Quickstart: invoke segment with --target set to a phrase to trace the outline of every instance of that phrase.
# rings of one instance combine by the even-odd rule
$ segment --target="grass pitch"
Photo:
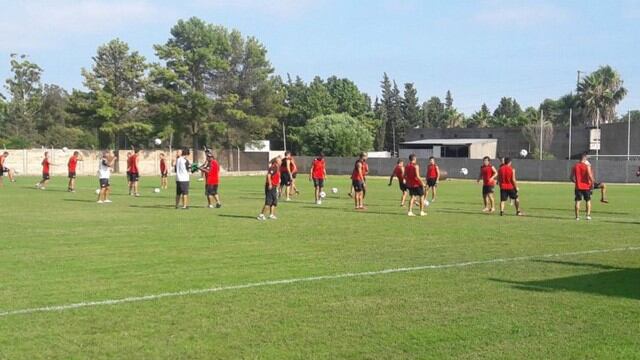
[[[78,178],[78,193],[68,194],[64,177],[55,177],[46,192],[33,189],[36,178],[22,178],[0,190],[0,314],[0,358],[209,358],[399,358],[640,358],[640,249],[572,254],[585,251],[640,247],[640,210],[637,206],[639,186],[610,186],[610,205],[594,204],[594,220],[575,222],[572,211],[573,192],[570,184],[521,184],[521,198],[526,217],[516,218],[510,206],[505,217],[481,214],[481,186],[465,181],[442,182],[438,201],[428,208],[428,217],[409,218],[399,206],[397,183],[389,189],[384,179],[370,179],[366,212],[353,212],[346,177],[330,177],[326,186],[341,189],[337,196],[330,194],[322,206],[312,204],[312,187],[304,178],[297,180],[303,194],[279,206],[279,220],[262,222],[255,220],[263,201],[263,177],[222,178],[220,190],[224,208],[206,209],[202,183],[192,182],[192,210],[174,210],[174,187],[154,195],[159,178],[142,178],[142,198],[127,197],[125,179],[114,178],[113,204],[96,205],[96,178]],[[17,310],[291,279],[438,264],[459,264],[453,267],[252,287],[58,311],[13,314]],[[523,257],[559,253],[558,257],[539,257],[462,266],[466,262]]]

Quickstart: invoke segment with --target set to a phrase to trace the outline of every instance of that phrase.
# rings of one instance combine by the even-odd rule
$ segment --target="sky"
[[[493,110],[502,96],[512,96],[523,106],[537,106],[546,98],[557,98],[575,89],[577,71],[590,72],[605,64],[613,66],[621,75],[629,93],[618,109],[618,113],[640,108],[640,70],[638,38],[640,27],[640,1],[626,0],[603,1],[597,0],[532,1],[468,0],[430,1],[422,0],[205,0],[158,1],[140,0],[34,0],[28,1],[0,0],[0,78],[9,77],[9,54],[14,53],[26,54],[44,69],[43,81],[69,88],[83,88],[80,68],[90,68],[97,47],[114,38],[122,39],[152,62],[158,61],[153,52],[153,45],[167,42],[170,29],[178,20],[196,16],[209,22],[240,30],[243,34],[257,37],[268,48],[268,56],[277,74],[299,76],[308,82],[318,75],[324,78],[334,75],[351,79],[373,98],[380,95],[380,82],[384,71],[402,87],[405,82],[415,83],[421,102],[432,96],[443,97],[448,89],[452,92],[455,106],[469,116],[485,102]]]

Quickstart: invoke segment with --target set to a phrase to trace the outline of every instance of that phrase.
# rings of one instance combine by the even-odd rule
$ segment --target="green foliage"
[[[8,104],[7,109],[7,118],[5,122],[5,130],[8,136],[22,140],[29,146],[36,143],[37,139],[36,123],[42,107],[42,91],[41,78],[42,70],[38,65],[27,60],[27,55],[22,55],[12,54],[10,62],[12,77],[6,80],[5,87],[8,91],[11,99]]]
[[[419,102],[416,89],[412,83],[406,83],[404,87],[404,92],[402,102],[402,114],[408,128],[414,128],[419,126],[421,122],[421,114]]]
[[[423,118],[422,125],[424,127],[428,127],[439,128],[444,127],[445,111],[445,107],[438,96],[434,96],[424,103],[423,102],[422,111]]]
[[[328,156],[354,156],[361,152],[370,150],[372,146],[373,138],[367,127],[356,119],[346,114],[332,114],[317,117],[309,121],[304,127],[300,129],[298,135],[303,145],[303,153],[309,155],[314,155],[321,152]]]
[[[591,125],[595,126],[599,122],[607,123],[615,120],[615,111],[616,107],[627,94],[627,89],[623,87],[623,82],[618,72],[608,65],[601,67],[596,71],[583,78],[578,85],[578,94],[580,97],[581,103],[591,118]]]
[[[475,113],[470,117],[466,119],[466,127],[471,128],[480,128],[487,127],[492,121],[492,115],[489,109],[485,103],[483,103],[479,111]]]

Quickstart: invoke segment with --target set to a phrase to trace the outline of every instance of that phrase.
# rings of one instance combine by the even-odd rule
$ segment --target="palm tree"
[[[608,123],[615,119],[615,108],[628,92],[623,86],[623,82],[619,74],[614,69],[607,65],[601,67],[596,71],[590,74],[581,81],[578,86],[578,95],[583,106],[587,111],[592,120],[592,125],[595,126],[600,122]]]

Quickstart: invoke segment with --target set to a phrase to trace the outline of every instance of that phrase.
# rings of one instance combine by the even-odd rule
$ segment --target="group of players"
[[[424,179],[420,175],[420,168],[415,154],[411,154],[406,165],[403,159],[398,160],[387,185],[391,186],[394,178],[398,180],[401,197],[401,206],[404,207],[409,196],[408,216],[416,216],[413,210],[416,205],[419,209],[419,216],[426,216],[425,206],[429,205],[429,193],[433,203],[437,198],[437,188],[441,178],[441,171],[434,157],[429,158]],[[177,151],[171,164],[176,175],[176,193],[175,208],[189,209],[189,191],[191,174],[200,171],[205,182],[205,194],[209,208],[218,208],[222,206],[218,192],[220,176],[220,166],[213,151],[205,149],[206,160],[202,166],[192,165],[189,160],[190,151],[186,148]],[[510,201],[515,207],[516,216],[524,216],[521,208],[515,169],[510,158],[501,158],[501,163],[498,169],[493,166],[489,157],[484,157],[477,178],[478,183],[482,182],[483,213],[492,213],[496,212],[494,190],[498,184],[500,192],[500,216],[504,215],[506,201]],[[265,202],[258,220],[277,219],[276,212],[278,201],[282,196],[289,202],[293,195],[299,194],[295,181],[298,173],[298,168],[291,152],[287,151],[284,155],[273,158],[270,162],[265,180]],[[571,179],[575,186],[575,219],[580,220],[581,201],[585,202],[586,219],[591,220],[591,203],[592,191],[597,189],[601,191],[601,203],[608,203],[606,183],[596,182],[587,153],[583,153],[580,159],[572,168]],[[366,180],[369,173],[368,158],[366,153],[361,153],[356,161],[351,175],[352,185],[349,194],[354,200],[356,210],[365,210]],[[110,196],[111,191],[110,178],[117,159],[113,151],[104,151],[99,162],[98,175],[100,188],[98,192],[98,204],[111,203]],[[327,174],[324,156],[321,152],[312,162],[308,179],[314,183],[314,202],[320,206],[324,197],[324,187]],[[129,195],[139,197],[140,161],[140,149],[135,149],[127,154],[127,175]],[[67,161],[68,175],[68,192],[76,192],[76,171],[78,162],[85,160],[79,151],[74,151]],[[50,160],[48,150],[42,159],[42,179],[36,184],[36,188],[44,190],[49,182],[51,166],[56,166]],[[159,163],[161,178],[161,189],[168,189],[169,165],[165,154],[161,152]],[[5,173],[11,182],[15,182],[15,172],[6,166],[6,160],[9,155],[6,151],[0,155],[0,187]],[[640,176],[640,167],[636,175]]]

